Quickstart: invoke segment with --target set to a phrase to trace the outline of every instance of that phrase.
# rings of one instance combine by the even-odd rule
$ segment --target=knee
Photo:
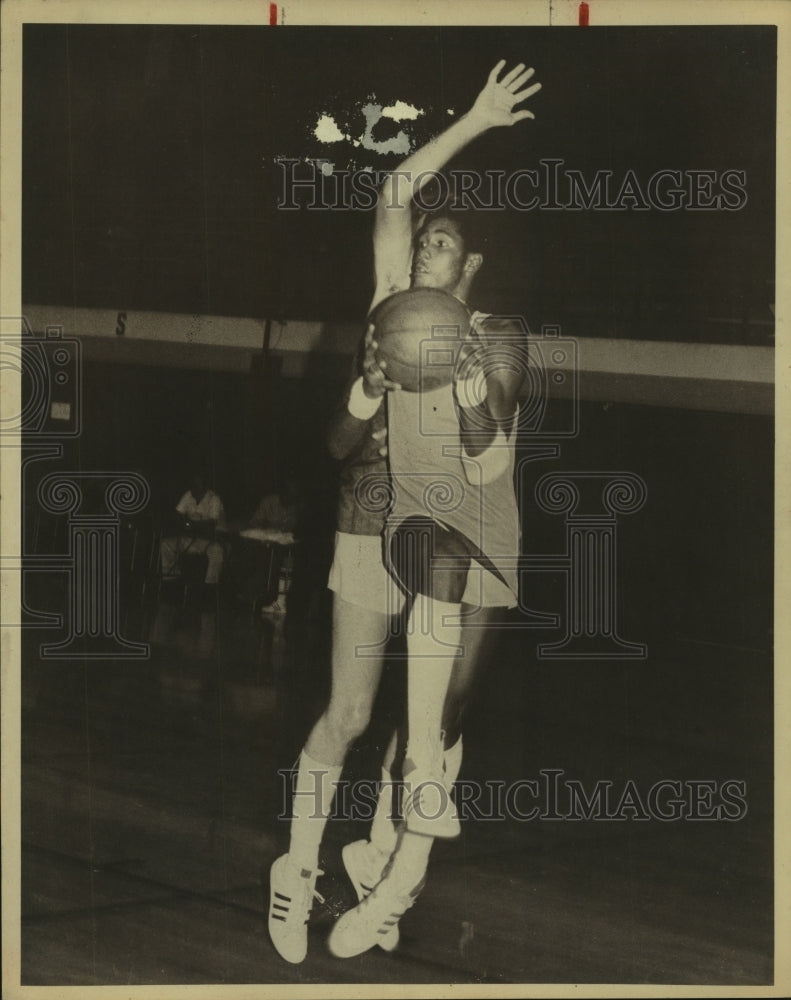
[[[371,712],[371,707],[367,700],[356,700],[351,701],[331,702],[325,714],[325,721],[335,740],[348,746],[363,733],[369,724]]]

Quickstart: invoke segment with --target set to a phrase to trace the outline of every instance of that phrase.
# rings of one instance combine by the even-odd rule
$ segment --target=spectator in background
[[[250,520],[248,527],[239,532],[241,538],[258,543],[253,550],[244,550],[247,558],[241,557],[239,573],[257,580],[261,575],[261,554],[255,550],[262,544],[267,545],[268,568],[265,577],[277,581],[277,590],[274,601],[260,607],[261,614],[284,614],[286,609],[286,597],[293,568],[292,546],[295,540],[294,534],[298,519],[298,491],[293,477],[287,475],[279,489],[263,496]]]
[[[250,519],[249,528],[280,532],[293,534],[297,519],[297,496],[296,485],[293,479],[289,477],[284,482],[280,489],[264,496],[260,501],[256,510]]]
[[[175,509],[180,521],[176,534],[162,538],[160,545],[161,572],[164,579],[180,576],[180,558],[186,554],[206,554],[208,562],[204,583],[208,585],[216,585],[220,579],[224,558],[224,548],[215,538],[216,531],[225,531],[226,523],[224,507],[221,499],[209,486],[209,478],[204,471],[198,470],[193,473],[190,487],[180,499]]]

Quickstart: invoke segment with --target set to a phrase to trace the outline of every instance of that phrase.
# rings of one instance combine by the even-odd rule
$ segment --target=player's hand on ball
[[[485,128],[500,126],[510,126],[522,120],[536,117],[530,110],[524,109],[515,111],[514,108],[542,88],[540,83],[525,86],[534,74],[534,70],[520,63],[498,80],[499,75],[505,66],[505,60],[500,60],[490,73],[486,84],[479,94],[469,113],[469,117]]]
[[[386,362],[377,360],[376,353],[378,345],[374,338],[375,328],[373,324],[369,324],[365,337],[365,352],[363,362],[363,388],[366,395],[370,398],[379,398],[388,390],[396,390],[402,388],[399,384],[387,378],[385,374]]]

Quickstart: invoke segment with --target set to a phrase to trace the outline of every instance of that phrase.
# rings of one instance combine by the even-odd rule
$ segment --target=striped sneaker
[[[434,837],[451,839],[459,836],[461,828],[453,799],[441,776],[437,776],[416,767],[407,772],[410,762],[406,762],[404,784],[406,795],[403,809],[404,821],[409,832]]]
[[[397,894],[387,878],[379,883],[365,899],[354,908],[346,912],[335,924],[328,940],[328,946],[331,953],[340,958],[354,957],[381,943],[382,939],[398,930],[399,921],[406,911],[413,905],[424,885],[424,879],[409,893]]]
[[[304,960],[307,953],[307,926],[314,898],[323,903],[324,899],[315,890],[317,878],[324,873],[318,870],[311,871],[300,868],[285,854],[275,860],[270,871],[270,899],[268,927],[271,940],[278,953],[288,962],[296,964]]]
[[[343,864],[355,890],[359,902],[363,901],[372,891],[380,881],[390,857],[384,854],[367,840],[362,839],[345,846],[342,851]],[[392,951],[397,947],[399,940],[399,931],[397,925],[375,942],[386,951]]]

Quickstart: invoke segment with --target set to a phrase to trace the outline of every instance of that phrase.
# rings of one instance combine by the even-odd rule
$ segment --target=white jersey
[[[222,529],[225,527],[225,515],[222,502],[218,495],[208,488],[198,503],[190,489],[181,498],[175,508],[178,513],[193,521],[200,521],[211,520],[216,522],[218,527]]]
[[[500,476],[484,485],[469,482],[461,461],[462,449],[460,430],[452,383],[437,389],[421,393],[403,391],[388,393],[388,449],[393,497],[387,527],[389,535],[407,516],[429,517],[440,524],[454,528],[470,541],[483,565],[491,564],[513,593],[517,594],[518,582],[514,558],[520,551],[519,517],[514,487],[515,442],[518,410],[508,436],[508,464]],[[472,317],[473,325],[485,316],[475,312]]]

